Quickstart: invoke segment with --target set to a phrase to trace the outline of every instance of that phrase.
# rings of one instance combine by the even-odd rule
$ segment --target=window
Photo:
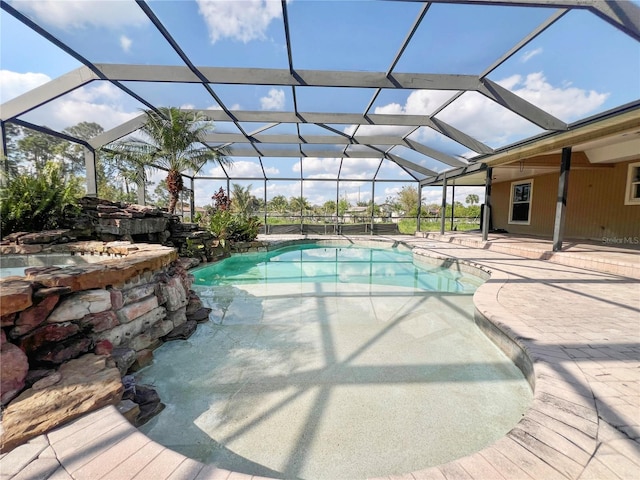
[[[530,225],[531,204],[533,179],[511,182],[511,192],[509,218],[509,224],[523,224]]]
[[[640,205],[640,161],[635,163],[629,164],[628,169],[626,186],[625,201],[625,205]]]

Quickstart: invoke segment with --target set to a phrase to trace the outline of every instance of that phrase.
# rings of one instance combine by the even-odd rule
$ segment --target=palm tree
[[[468,194],[466,198],[466,203],[470,204],[472,206],[477,203],[479,203],[479,196],[475,194]]]
[[[195,175],[208,161],[213,161],[221,165],[230,165],[231,161],[225,156],[222,150],[212,150],[204,145],[205,135],[213,130],[213,122],[201,112],[184,111],[174,107],[161,107],[157,110],[144,110],[145,122],[140,129],[145,138],[137,138],[109,145],[114,152],[114,157],[132,161],[141,167],[137,182],[143,186],[146,179],[143,167],[160,168],[168,171],[166,181],[169,194],[168,212],[173,214],[184,184],[182,176],[183,172],[190,171]]]
[[[283,195],[276,195],[268,202],[270,209],[279,213],[283,213],[287,210],[288,206],[288,202],[287,198]]]
[[[251,194],[252,185],[248,185],[245,187],[234,183],[232,186],[231,204],[233,211],[245,217],[249,217],[256,211],[259,206],[259,202],[254,195]]]
[[[301,196],[302,197],[292,197],[289,202],[289,205],[292,211],[304,213],[305,211],[310,209],[310,205],[307,199]]]

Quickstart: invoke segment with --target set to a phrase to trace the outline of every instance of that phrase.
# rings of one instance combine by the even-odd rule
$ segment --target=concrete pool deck
[[[482,246],[474,248],[453,241],[403,236],[381,237],[421,248],[425,255],[444,259],[451,258],[482,266],[492,272],[492,277],[475,293],[474,302],[478,311],[519,343],[532,361],[535,384],[533,403],[521,421],[503,438],[477,453],[436,467],[384,478],[409,480],[434,479],[628,479],[640,477],[640,283],[636,279],[593,270],[593,263],[581,263],[579,254],[571,260],[575,265],[514,255]],[[0,479],[75,479],[112,478],[117,480],[136,479],[239,479],[260,478],[203,465],[156,444],[134,428],[111,406],[83,417],[2,455],[0,462]],[[612,249],[615,260],[636,271],[640,264],[640,254],[628,255],[623,259]],[[268,236],[274,241],[301,238],[301,236]],[[606,249],[596,254],[603,259],[608,254]]]

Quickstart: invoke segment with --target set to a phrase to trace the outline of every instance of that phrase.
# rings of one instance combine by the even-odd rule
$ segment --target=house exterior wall
[[[640,243],[640,205],[625,205],[624,200],[628,167],[629,163],[638,162],[634,160],[617,163],[608,168],[574,169],[570,171],[565,222],[565,238],[588,239],[622,243],[627,242]],[[552,237],[558,188],[559,172],[529,177],[533,178],[532,201],[529,225],[508,223],[510,200],[511,181],[494,183],[492,187],[492,220],[494,228],[517,234],[526,234]]]

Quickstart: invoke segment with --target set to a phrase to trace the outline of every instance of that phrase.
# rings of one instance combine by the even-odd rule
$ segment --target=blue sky
[[[586,11],[571,11],[487,76],[494,81],[568,123],[585,118],[640,98],[640,44]],[[357,71],[386,71],[422,7],[419,2],[292,0],[287,3],[294,68]],[[196,66],[289,68],[280,1],[249,0],[227,1],[148,1],[149,5]],[[556,10],[547,8],[536,8],[433,4],[393,72],[442,73],[478,75]],[[184,65],[133,0],[96,1],[11,1],[7,2],[93,62],[168,65]],[[82,65],[2,10],[0,21],[0,102],[4,102]],[[110,84],[95,82],[21,117],[59,130],[82,121],[94,121],[109,129],[138,114],[143,106]],[[436,116],[495,149],[539,133],[543,130],[474,92],[467,92]],[[335,177],[339,163],[336,159],[263,159],[268,176],[275,179],[305,175],[304,194],[313,204],[335,198],[335,182],[319,182],[312,179]],[[297,109],[304,112],[336,112],[363,113],[375,93],[373,89],[296,88]],[[293,95],[290,87],[213,85],[215,91],[229,110],[293,110]],[[125,85],[152,103],[203,109],[220,108],[212,97],[199,85],[129,82]],[[385,90],[374,101],[370,113],[430,114],[457,92],[453,91],[413,90]],[[453,156],[470,157],[471,151],[424,126],[411,134],[412,139]],[[341,175],[355,180],[373,175],[380,161],[344,162]],[[351,202],[371,199],[371,183],[341,182],[341,191]],[[439,172],[447,166],[404,147],[391,152]],[[250,176],[262,172],[255,158],[236,158],[232,176]],[[269,182],[269,198],[275,195],[299,196],[299,182]],[[197,203],[207,204],[212,190],[226,182],[197,182]],[[396,192],[403,184],[386,182],[376,185],[375,198],[378,203]],[[408,177],[396,166],[384,161],[377,178],[396,179]],[[410,129],[362,126],[357,134],[408,133]],[[295,127],[282,125],[264,133],[295,133]],[[425,191],[426,201],[439,203],[439,189]],[[329,134],[316,126],[304,126],[301,134]],[[262,181],[248,181],[254,193],[262,198]],[[235,125],[220,123],[217,132],[237,132]],[[332,125],[335,129],[351,134],[355,125]],[[469,190],[457,188],[456,200],[463,201]],[[242,125],[249,133],[263,124]],[[205,174],[216,176],[217,170],[211,165]]]

